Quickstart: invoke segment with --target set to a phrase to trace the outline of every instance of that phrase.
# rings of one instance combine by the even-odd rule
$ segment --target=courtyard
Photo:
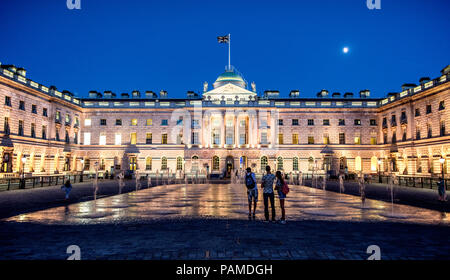
[[[132,192],[17,215],[0,220],[0,259],[67,259],[67,246],[78,245],[81,251],[81,259],[224,259],[338,259],[363,260],[368,258],[367,248],[371,245],[378,245],[381,251],[381,259],[450,259],[450,245],[448,237],[450,233],[450,218],[443,212],[371,199],[367,199],[363,205],[359,197],[302,186],[292,186],[286,202],[288,224],[264,223],[264,219],[261,190],[255,220],[248,220],[248,207],[245,187],[240,184],[177,184],[159,186]],[[279,219],[280,209],[276,201],[276,211]]]

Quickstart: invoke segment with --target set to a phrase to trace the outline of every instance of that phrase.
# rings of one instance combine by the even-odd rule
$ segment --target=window
[[[298,171],[299,169],[298,161],[298,157],[294,157],[293,160],[293,171]]]
[[[146,122],[147,127],[148,126],[152,126],[152,119],[147,119]]]
[[[392,137],[392,142],[394,145],[397,141],[396,132],[393,132]]]
[[[146,133],[146,144],[152,144],[152,133]]]
[[[388,143],[388,140],[387,133],[384,132],[383,135],[383,143],[386,144]]]
[[[122,124],[122,119],[116,119],[115,124],[117,126],[121,126]]]
[[[281,144],[279,145],[283,144],[283,134],[278,134],[278,144]]]
[[[107,125],[106,119],[100,119],[100,125],[102,126],[106,126],[106,123]]]
[[[260,126],[263,127],[267,127],[268,126],[267,123],[267,119],[261,119],[260,122]]]
[[[176,143],[179,145],[182,144],[180,145],[184,144],[183,141],[183,134],[181,132],[177,135],[177,139]]]
[[[84,144],[86,145],[90,145],[90,143],[91,133],[87,132],[85,132],[84,135]]]
[[[262,132],[261,135],[261,144],[268,144],[267,133],[268,132]]]
[[[162,137],[161,144],[167,144],[167,133],[163,133],[165,134],[162,134]]]
[[[167,119],[163,119],[162,121],[161,119],[161,125],[163,126],[167,126],[168,124],[168,120]]]
[[[400,123],[403,124],[407,124],[407,121],[406,112],[404,111],[401,112]]]
[[[277,160],[277,170],[283,170],[283,159],[282,157],[278,157]]]
[[[176,125],[182,125],[183,123],[183,118],[181,117],[177,120]]]
[[[427,137],[430,138],[432,137],[432,128],[431,124],[427,124],[427,135],[428,133]]]
[[[440,111],[445,109],[445,106],[444,101],[440,101],[439,105],[439,109],[438,110]]]
[[[191,172],[196,172],[198,169],[198,156],[193,156],[191,159]]]
[[[311,157],[309,157],[308,162],[308,169],[309,171],[313,171],[314,169],[314,159]]]
[[[329,126],[330,124],[330,123],[329,119],[324,119],[323,122],[324,127],[325,126]]]
[[[58,122],[62,121],[61,120],[61,115],[60,111],[56,111],[55,117],[55,121]]]
[[[407,136],[406,129],[403,129],[402,132],[402,141],[406,141],[407,140]]]
[[[21,110],[25,110],[25,102],[23,101],[19,101],[19,109]]]
[[[70,142],[69,132],[66,130],[65,131],[65,143],[69,144]]]
[[[32,113],[37,114],[37,106],[33,104],[32,107],[31,113],[32,111]]]
[[[214,156],[212,160],[213,161],[212,164],[212,169],[216,171],[218,171],[220,167],[220,163],[219,158],[218,156]]]
[[[308,119],[307,122],[308,126],[313,126],[314,124],[314,120],[312,119]]]
[[[131,119],[131,126],[137,126],[137,122],[138,124],[137,120],[138,119]]]
[[[298,145],[297,144],[299,143],[298,139],[299,141],[298,136],[298,134],[292,134],[292,144]]]
[[[60,141],[60,139],[59,130],[56,130],[55,133],[55,137],[56,141]]]
[[[220,133],[218,129],[214,129],[212,133],[213,140],[213,144],[215,145],[219,145],[220,143]]]
[[[361,139],[360,136],[355,136],[354,139],[354,143],[358,145],[362,144],[361,143]]]
[[[161,170],[167,170],[167,159],[166,157],[162,157],[161,162]]]
[[[134,132],[132,134],[131,132],[130,139],[130,144],[132,145],[136,145],[137,141],[137,134],[138,133]]]
[[[426,114],[430,114],[432,112],[432,108],[430,104],[428,105],[426,105]]]
[[[24,127],[23,120],[19,120],[18,133],[19,136],[23,136],[24,134]]]
[[[370,140],[370,144],[372,145],[376,145],[377,143],[377,141],[376,137],[371,137]]]
[[[7,106],[11,106],[11,98],[9,96],[5,96],[5,105]]]
[[[91,119],[85,119],[84,124],[86,126],[91,126]]]
[[[338,124],[340,126],[345,126],[345,119],[339,119]]]
[[[78,144],[78,132],[75,132],[74,135],[74,143],[77,144]]]
[[[370,119],[370,125],[372,126],[376,126],[377,124],[376,119]]]
[[[247,135],[245,133],[241,133],[239,139],[239,143],[240,145],[244,145],[247,144]]]
[[[416,130],[416,140],[420,140],[421,139],[420,128],[417,127]]]
[[[339,133],[339,144],[345,144],[345,133]]]
[[[197,132],[192,132],[192,144],[199,144],[199,133]]]
[[[42,139],[47,139],[46,134],[47,128],[44,124],[42,127]]]
[[[35,131],[36,133],[35,128],[35,123],[31,123],[31,137],[34,138],[36,137],[36,134]]]
[[[308,136],[308,144],[314,144],[314,136]]]
[[[299,123],[298,119],[292,119],[292,125],[294,126],[298,126],[299,124]]]
[[[354,122],[355,127],[356,126],[360,126],[361,124],[361,120],[359,119],[355,119]]]
[[[182,157],[177,157],[176,171],[177,170],[183,170],[183,161]]]
[[[329,135],[328,134],[324,134],[323,137],[323,144],[328,145],[329,143]]]
[[[48,109],[47,108],[43,108],[43,110],[42,115],[46,117],[48,116]]]
[[[99,140],[99,145],[106,145],[106,135],[100,135]]]
[[[151,157],[147,157],[146,160],[146,170],[152,170],[152,159]]]
[[[266,156],[262,156],[260,162],[261,172],[265,172],[266,167],[268,163],[268,160]]]
[[[115,136],[115,145],[121,145],[121,135],[120,133],[116,133]]]
[[[11,134],[10,133],[9,119],[10,118],[6,117],[4,119],[4,133],[7,135]]]
[[[445,121],[443,120],[441,121],[440,122],[440,136],[445,136]]]
[[[75,117],[75,126],[78,127],[79,125],[79,118],[77,117]]]
[[[382,121],[382,128],[387,128],[388,126],[387,122],[387,118],[385,116]]]
[[[71,119],[69,114],[66,114],[65,117],[65,123],[68,124],[70,123]]]
[[[199,128],[200,127],[199,124],[199,120],[197,119],[193,119],[192,122],[192,128]]]
[[[420,115],[420,110],[421,109],[417,108],[415,110],[415,117],[421,116]]]
[[[279,119],[278,121],[278,125],[281,126],[283,126],[283,119]]]

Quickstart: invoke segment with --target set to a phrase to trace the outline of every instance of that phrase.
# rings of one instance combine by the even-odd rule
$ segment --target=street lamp
[[[20,182],[20,188],[23,189],[25,188],[25,183],[24,172],[26,160],[27,160],[25,155],[21,158],[22,164],[22,172]]]
[[[382,183],[381,172],[381,171],[380,167],[382,162],[380,158],[378,161],[378,169],[379,183]]]
[[[441,155],[441,159],[440,157],[439,161],[441,164],[441,169],[442,179],[444,179],[444,169],[445,157],[444,159]]]
[[[83,182],[83,178],[84,164],[84,158],[83,158],[80,160],[81,164],[81,174],[80,181],[78,182]]]

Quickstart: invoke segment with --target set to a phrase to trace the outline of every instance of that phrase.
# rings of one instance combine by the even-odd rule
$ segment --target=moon
[[[349,49],[348,47],[345,47],[342,49],[343,53],[348,53]]]

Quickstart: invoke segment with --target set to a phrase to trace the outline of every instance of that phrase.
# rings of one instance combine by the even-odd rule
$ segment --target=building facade
[[[0,121],[1,153],[1,177],[16,176],[22,171],[29,175],[82,172],[129,170],[152,174],[167,172],[180,176],[196,173],[229,175],[234,170],[250,167],[258,173],[262,172],[266,165],[285,172],[320,173],[336,174],[341,171],[360,173],[392,172],[399,175],[428,176],[449,172],[450,148],[449,118],[450,86],[450,66],[445,67],[437,79],[422,78],[418,84],[404,84],[400,92],[388,94],[387,98],[371,98],[369,90],[361,90],[358,96],[320,91],[315,98],[301,98],[298,90],[292,90],[287,98],[280,97],[278,91],[266,91],[258,96],[255,83],[248,84],[236,70],[228,69],[216,79],[211,89],[205,81],[202,93],[187,92],[187,98],[170,98],[165,90],[158,94],[151,91],[124,93],[119,96],[109,90],[103,93],[91,91],[88,98],[79,98],[67,91],[60,92],[54,87],[48,87],[26,78],[26,70],[10,65],[0,65],[0,108],[2,117]]]

